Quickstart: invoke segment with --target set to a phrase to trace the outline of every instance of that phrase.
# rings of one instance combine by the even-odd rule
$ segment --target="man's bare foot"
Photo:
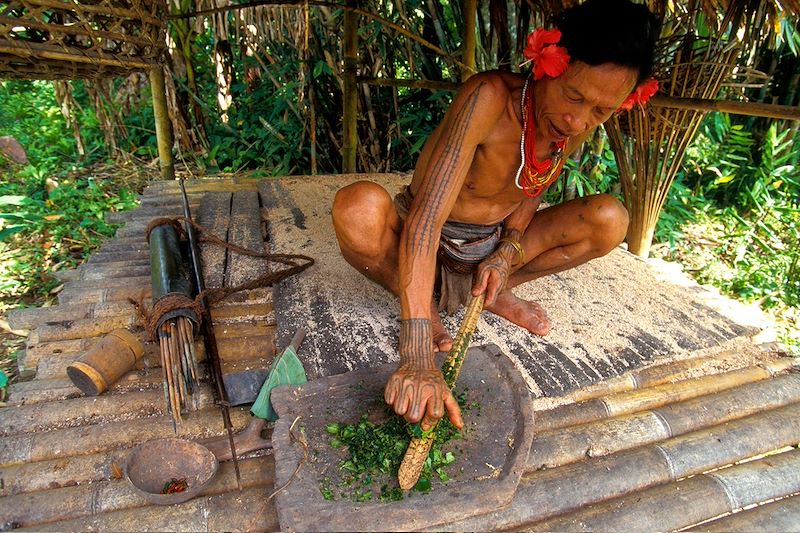
[[[453,340],[441,321],[441,319],[435,302],[432,302],[431,313],[432,336],[435,350],[442,352],[449,352],[453,344]]]
[[[506,289],[499,293],[494,304],[484,308],[520,326],[537,335],[542,336],[546,335],[550,329],[550,322],[545,311],[539,304],[521,299],[514,295],[510,290]]]

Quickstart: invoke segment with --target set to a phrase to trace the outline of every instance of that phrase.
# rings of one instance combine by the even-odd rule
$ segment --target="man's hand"
[[[463,424],[459,407],[435,362],[433,349],[431,320],[415,318],[401,320],[399,337],[400,365],[390,378],[385,389],[384,400],[392,406],[397,414],[402,416],[410,423],[422,422],[422,430],[431,428],[447,411],[450,421],[459,429]]]
[[[452,424],[459,429],[463,426],[463,422],[458,404],[444,380],[441,371],[436,368],[419,369],[408,365],[401,365],[390,378],[385,389],[385,401],[392,406],[395,412],[403,417],[410,423],[420,422],[424,432],[429,429],[443,416],[446,411]]]
[[[498,294],[505,288],[511,267],[509,254],[500,247],[481,262],[478,266],[472,291],[472,296],[477,296],[486,292],[485,305],[492,305],[495,301]]]

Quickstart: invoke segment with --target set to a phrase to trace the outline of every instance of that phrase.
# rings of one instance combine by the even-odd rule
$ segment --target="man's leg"
[[[402,222],[397,213],[392,198],[384,188],[372,182],[359,181],[340,189],[335,196],[332,211],[333,224],[338,242],[343,256],[348,263],[368,278],[384,287],[395,295],[399,295],[398,250]],[[439,351],[448,351],[452,345],[452,339],[442,324],[433,301],[431,315],[434,341]]]
[[[628,213],[622,204],[610,195],[595,195],[567,202],[538,211],[521,239],[527,261],[510,274],[506,289],[499,294],[494,304],[487,309],[539,335],[544,335],[550,330],[550,323],[544,310],[536,303],[517,298],[509,289],[522,283],[571,268],[607,254],[624,240],[628,224]]]

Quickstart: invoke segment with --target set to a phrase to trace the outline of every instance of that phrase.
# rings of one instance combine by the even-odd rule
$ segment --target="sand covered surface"
[[[642,366],[738,349],[742,358],[756,361],[762,352],[748,349],[765,324],[716,311],[725,300],[699,287],[679,282],[642,260],[620,248],[610,254],[569,271],[531,282],[513,289],[517,296],[539,302],[549,314],[553,328],[545,338],[536,336],[486,311],[480,320],[474,340],[478,344],[494,343],[525,372],[527,384],[535,396],[559,397],[579,388]],[[335,192],[341,187],[362,178],[380,183],[393,195],[410,177],[393,174],[286,178],[261,182],[259,188],[267,215],[272,252],[311,255],[317,263],[302,274],[284,282],[275,288],[275,305],[280,345],[284,345],[299,326],[307,327],[308,333],[300,352],[310,378],[329,375],[397,360],[399,300],[355,271],[340,255],[329,214]],[[443,319],[449,330],[455,335],[464,310]]]

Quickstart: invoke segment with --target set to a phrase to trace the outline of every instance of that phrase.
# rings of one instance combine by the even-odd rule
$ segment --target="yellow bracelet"
[[[502,237],[499,242],[500,244],[507,243],[511,245],[517,252],[519,260],[516,264],[524,264],[525,260],[525,253],[523,248],[520,242],[510,237]]]

